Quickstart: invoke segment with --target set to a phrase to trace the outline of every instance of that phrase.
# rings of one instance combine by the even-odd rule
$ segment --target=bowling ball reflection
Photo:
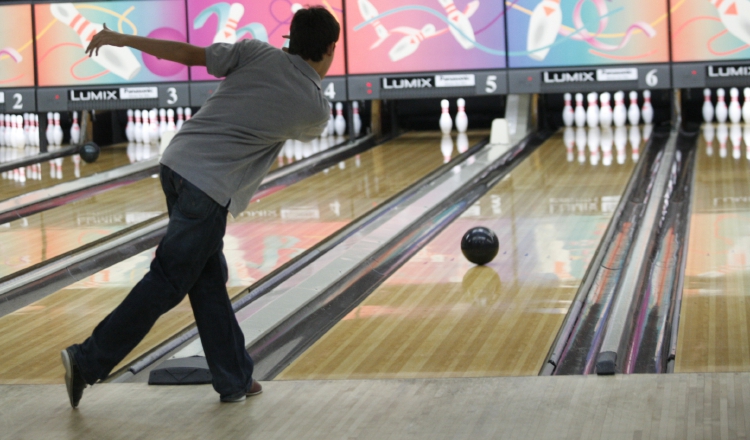
[[[501,290],[501,280],[498,274],[492,268],[484,266],[473,266],[464,275],[462,281],[462,290],[464,298],[471,298],[473,303],[481,306],[485,306],[493,304],[497,302],[500,296]]]
[[[463,236],[461,242],[461,250],[466,259],[471,262],[478,265],[483,265],[489,263],[497,255],[499,248],[499,242],[495,233],[489,229],[484,227],[475,227],[468,230]]]

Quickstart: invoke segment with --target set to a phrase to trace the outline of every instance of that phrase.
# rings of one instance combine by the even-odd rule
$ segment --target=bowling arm
[[[187,43],[167,40],[163,40],[119,33],[109,30],[105,25],[103,30],[95,35],[86,49],[86,53],[90,56],[94,55],[98,55],[98,49],[103,46],[108,45],[119,47],[129,47],[149,54],[158,58],[172,61],[189,66],[206,66],[205,48],[192,45]]]

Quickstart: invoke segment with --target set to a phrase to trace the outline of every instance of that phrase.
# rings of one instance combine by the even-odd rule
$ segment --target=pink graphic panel
[[[314,0],[297,3],[286,0],[242,0],[233,3],[219,2],[212,0],[188,0],[188,31],[190,44],[205,47],[218,42],[232,43],[244,39],[259,39],[279,48],[283,47],[287,41],[283,36],[288,35],[292,17],[299,6],[322,6],[329,10],[337,19],[339,23],[343,23],[342,0]],[[327,76],[345,76],[344,45],[344,30],[342,25],[341,35],[336,47],[333,63]],[[191,69],[191,80],[216,80],[217,78],[209,74],[205,67],[195,66]]]
[[[102,25],[121,33],[177,41],[186,41],[185,28],[185,6],[182,0],[151,0],[147,1],[117,1],[77,3],[35,4],[35,13],[38,73],[40,86],[123,84],[182,81],[188,81],[188,68],[180,64],[156,58],[133,49],[108,47],[101,50],[98,59],[88,57],[84,51],[85,47]]]
[[[672,60],[678,62],[750,59],[750,3],[746,0],[735,0],[713,1],[706,0],[702,1],[687,1],[673,2],[671,17],[672,45]]]
[[[348,70],[349,74],[365,74],[490,69],[505,68],[505,56],[504,8],[502,1],[470,0],[411,0],[407,2],[400,0],[346,0],[347,22]]]
[[[9,5],[0,7],[0,88],[7,87],[19,87],[34,86],[34,67],[31,5]]]

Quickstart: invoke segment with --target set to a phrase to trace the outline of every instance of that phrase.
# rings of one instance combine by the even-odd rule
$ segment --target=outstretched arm
[[[103,46],[108,45],[119,47],[126,46],[152,55],[160,59],[164,59],[190,66],[206,66],[205,50],[204,48],[181,42],[156,39],[118,33],[108,29],[105,24],[104,29],[95,35],[86,49],[86,53],[90,56],[94,55],[98,55],[98,49]]]

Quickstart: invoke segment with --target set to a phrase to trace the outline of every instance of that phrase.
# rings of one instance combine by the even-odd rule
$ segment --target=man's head
[[[339,40],[340,25],[332,14],[323,7],[317,6],[299,9],[293,17],[290,28],[290,39],[288,53],[298,55],[309,62],[324,64],[326,73],[332,61],[335,44]]]

